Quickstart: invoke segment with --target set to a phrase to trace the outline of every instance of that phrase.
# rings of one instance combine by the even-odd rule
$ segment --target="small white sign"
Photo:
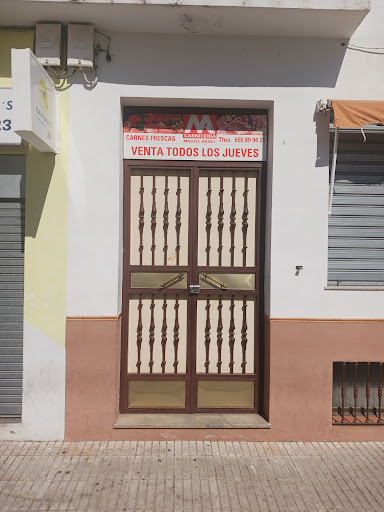
[[[14,108],[12,96],[12,89],[8,88],[0,88],[0,144],[15,145],[19,145],[21,142],[21,137],[14,132]]]
[[[58,153],[59,149],[58,116],[58,94],[51,79],[30,49],[12,49],[12,77],[14,105],[14,129],[23,139],[40,151]]]

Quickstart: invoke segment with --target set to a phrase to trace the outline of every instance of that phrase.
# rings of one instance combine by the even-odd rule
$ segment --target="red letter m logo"
[[[184,138],[191,139],[199,139],[203,138],[208,139],[212,139],[216,138],[217,130],[217,115],[207,115],[189,114],[183,116],[183,134]]]

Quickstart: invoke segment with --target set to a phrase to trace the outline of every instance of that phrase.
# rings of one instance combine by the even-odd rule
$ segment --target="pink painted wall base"
[[[188,440],[288,441],[372,441],[384,439],[384,426],[332,426],[332,371],[334,361],[384,361],[384,321],[342,320],[266,319],[264,406],[265,416],[273,426],[268,429],[114,429],[118,411],[119,398],[120,318],[67,318],[66,361],[66,403],[65,440]]]

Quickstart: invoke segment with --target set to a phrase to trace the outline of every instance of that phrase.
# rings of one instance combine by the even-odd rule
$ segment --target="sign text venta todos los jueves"
[[[267,115],[252,114],[170,113],[146,113],[136,112],[129,114],[124,122],[124,158],[131,159],[191,160],[232,161],[261,161],[266,160],[267,126]]]

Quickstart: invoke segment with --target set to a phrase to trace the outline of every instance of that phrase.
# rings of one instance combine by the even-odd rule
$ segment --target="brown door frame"
[[[234,413],[251,412],[258,412],[262,405],[260,398],[262,398],[263,366],[260,362],[263,357],[263,333],[264,311],[263,297],[264,251],[265,187],[266,175],[266,162],[251,163],[247,162],[173,161],[124,160],[123,209],[123,284],[120,381],[120,412],[125,413],[141,413],[146,412],[157,413],[230,412]],[[200,271],[241,273],[246,269],[257,276],[255,290],[238,290],[228,291],[228,295],[246,295],[255,297],[255,369],[253,374],[196,374],[196,363],[197,296],[189,295],[189,284],[198,284]],[[129,297],[134,294],[165,296],[167,292],[156,289],[132,289],[130,286],[132,269],[151,272],[168,271],[183,271],[187,273],[187,290],[177,290],[177,294],[182,297],[187,297],[187,320],[188,324],[187,345],[187,361],[186,374],[165,373],[147,374],[128,373],[128,335]],[[188,266],[167,266],[163,265],[149,266],[130,265],[130,226],[131,168],[161,169],[165,167],[190,171],[189,194],[189,207]],[[240,170],[253,170],[258,172],[257,189],[257,221],[255,239],[257,245],[255,266],[251,267],[214,266],[210,267],[198,266],[198,202],[199,172],[204,169],[223,170],[233,169]],[[184,380],[186,384],[186,407],[177,409],[165,408],[154,409],[128,408],[128,386],[130,380]],[[253,408],[219,409],[197,407],[197,380],[223,380],[225,379],[236,380],[253,380],[255,384],[255,402]],[[201,290],[199,296],[214,294],[211,290]],[[176,295],[176,289],[170,289],[168,295]]]

